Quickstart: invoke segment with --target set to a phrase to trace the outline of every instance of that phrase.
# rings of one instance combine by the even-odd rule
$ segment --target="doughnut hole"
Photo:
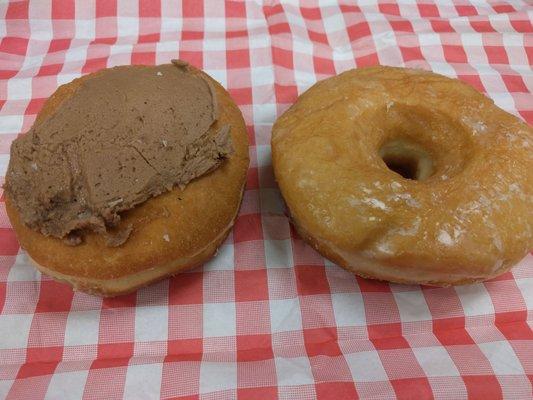
[[[407,179],[418,180],[424,180],[433,175],[434,169],[434,165],[432,157],[423,147],[418,144],[402,138],[398,138],[386,143],[380,148],[379,153],[380,156],[390,170],[398,174]]]
[[[376,151],[381,161],[381,166],[390,172],[401,175],[405,179],[416,181],[442,180],[450,178],[464,169],[474,149],[469,132],[459,123],[441,111],[418,105],[409,105],[393,102],[384,107],[378,108],[373,114],[372,119],[379,122],[371,125],[377,138],[376,145]]]

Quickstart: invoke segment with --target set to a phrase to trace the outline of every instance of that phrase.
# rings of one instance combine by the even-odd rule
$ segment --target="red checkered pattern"
[[[5,176],[11,140],[29,128],[44,101],[59,85],[86,73],[121,64],[160,64],[178,56],[205,70],[227,88],[244,114],[251,141],[251,164],[242,208],[233,232],[215,257],[202,268],[172,278],[125,297],[104,300],[79,293],[36,272],[19,246],[0,201],[0,398],[15,399],[115,398],[246,399],[345,399],[362,398],[523,399],[532,397],[533,365],[533,257],[526,258],[513,271],[486,283],[454,288],[437,288],[388,284],[361,279],[331,264],[305,245],[289,225],[272,172],[269,143],[272,123],[303,91],[318,80],[354,67],[382,64],[423,68],[464,80],[492,98],[497,105],[533,124],[533,50],[532,3],[526,0],[425,0],[301,1],[255,1],[137,0],[0,1],[0,176]]]

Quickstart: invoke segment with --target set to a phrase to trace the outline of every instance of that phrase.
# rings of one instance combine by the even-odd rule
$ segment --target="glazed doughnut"
[[[533,129],[519,119],[495,106],[491,100],[460,81],[420,70],[385,67],[373,67],[348,71],[318,83],[300,96],[295,104],[276,121],[271,135],[274,173],[294,224],[301,236],[325,257],[360,276],[402,283],[419,283],[442,286],[485,280],[507,271],[533,248]]]

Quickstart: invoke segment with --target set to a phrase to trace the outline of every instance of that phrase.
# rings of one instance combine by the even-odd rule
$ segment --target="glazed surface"
[[[516,117],[495,106],[491,100],[464,83],[424,71],[387,67],[374,67],[349,71],[318,83],[302,95],[298,100],[274,125],[272,137],[273,164],[275,175],[294,222],[303,237],[324,255],[344,267],[364,276],[393,281],[428,283],[444,285],[482,280],[505,271],[521,259],[533,246],[533,134],[531,128]],[[413,171],[408,178],[388,167],[396,162]]]

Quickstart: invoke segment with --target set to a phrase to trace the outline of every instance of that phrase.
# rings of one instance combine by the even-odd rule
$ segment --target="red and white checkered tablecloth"
[[[269,143],[272,123],[303,91],[318,80],[351,68],[379,64],[423,68],[464,80],[493,98],[497,105],[533,124],[533,3],[528,0],[429,0],[293,1],[99,0],[0,1],[0,177],[6,173],[10,143],[17,135],[28,130],[47,97],[61,84],[102,68],[124,64],[160,64],[179,57],[208,72],[228,89],[245,116],[251,142],[251,163],[242,207],[233,232],[215,258],[202,267],[123,297],[104,300],[79,293],[36,272],[19,246],[5,212],[4,202],[0,202],[0,398],[17,399],[139,399],[160,398],[201,399],[345,399],[360,398],[525,399],[533,397],[533,256],[529,256],[510,272],[485,283],[448,289],[389,284],[358,278],[323,259],[300,239],[290,226],[272,172]]]

